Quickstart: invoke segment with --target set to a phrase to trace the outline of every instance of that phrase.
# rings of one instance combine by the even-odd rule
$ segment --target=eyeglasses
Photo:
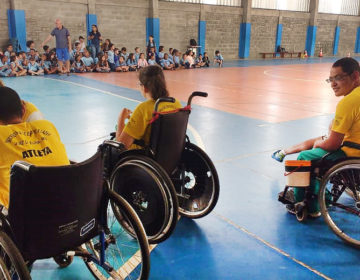
[[[324,81],[328,82],[326,83],[331,83],[335,81],[336,82],[341,81],[347,76],[349,76],[349,74],[346,74],[342,75],[337,75],[334,77],[330,77]]]
[[[140,87],[143,86],[144,86],[140,81],[138,84]]]

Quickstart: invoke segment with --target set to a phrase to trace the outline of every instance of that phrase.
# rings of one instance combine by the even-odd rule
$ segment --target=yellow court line
[[[313,268],[301,261],[293,257],[289,254],[273,245],[255,234],[240,226],[231,220],[215,212],[212,213],[222,220],[240,230],[249,236],[259,241],[280,254],[288,258],[298,264],[306,268],[312,272],[323,278],[327,280],[331,280],[333,279],[329,277]]]

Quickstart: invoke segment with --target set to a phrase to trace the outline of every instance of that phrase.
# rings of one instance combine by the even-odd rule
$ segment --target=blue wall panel
[[[199,49],[199,53],[202,54],[203,54],[205,50],[206,34],[206,21],[199,21],[198,30],[198,45],[202,47]]]
[[[245,58],[249,57],[250,44],[251,34],[251,23],[242,23],[240,27],[240,31],[239,48],[239,57],[241,58]]]
[[[338,26],[336,26],[335,29],[334,42],[333,51],[333,55],[337,55],[339,42],[340,31],[340,27]]]
[[[9,37],[10,39],[15,38],[17,38],[19,43],[22,50],[26,51],[26,30],[25,11],[23,10],[13,10],[9,9],[7,12],[8,16],[8,21]]]
[[[312,56],[314,55],[315,47],[316,38],[317,26],[308,26],[306,40],[305,49],[307,50],[308,56]]]
[[[151,35],[153,35],[157,48],[159,47],[160,43],[160,23],[159,18],[147,18],[146,21],[146,44],[147,46],[148,38]],[[157,49],[156,51],[158,51]]]

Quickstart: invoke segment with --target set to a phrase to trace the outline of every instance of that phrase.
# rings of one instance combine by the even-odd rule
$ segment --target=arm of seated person
[[[332,130],[331,129],[330,136],[326,139],[322,140],[322,139],[315,141],[313,149],[314,148],[323,148],[321,149],[331,152],[329,151],[334,151],[340,148],[341,146],[345,135],[341,133],[336,132]]]
[[[116,141],[117,141],[123,144],[124,144],[125,148],[128,149],[129,149],[129,147],[133,144],[134,140],[134,138],[130,136],[130,135],[125,132],[122,132],[118,137],[118,133],[117,132]]]
[[[117,125],[116,137],[116,141],[123,143],[127,149],[131,146],[134,141],[134,138],[125,132],[123,131],[125,126],[125,120],[130,118],[132,111],[126,108],[124,108],[119,115]]]

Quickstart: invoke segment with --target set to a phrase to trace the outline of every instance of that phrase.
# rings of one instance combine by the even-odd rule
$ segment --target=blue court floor
[[[294,216],[287,213],[283,205],[277,201],[277,193],[284,188],[284,165],[275,161],[270,156],[275,149],[326,133],[332,115],[322,115],[317,117],[278,123],[270,123],[200,106],[194,105],[190,120],[189,134],[192,140],[203,148],[214,162],[219,174],[221,189],[218,205],[210,215],[198,220],[180,219],[174,234],[167,240],[156,247],[151,254],[151,266],[150,279],[157,280],[210,279],[219,280],[244,279],[359,279],[358,272],[360,268],[360,251],[347,246],[328,229],[322,218],[311,220],[304,224],[298,223]],[[123,107],[133,109],[143,99],[139,91],[108,84],[75,75],[68,77],[56,76],[8,78],[4,80],[6,85],[15,89],[23,99],[33,102],[58,129],[70,158],[79,161],[87,159],[95,152],[97,147],[114,129],[118,114]],[[66,269],[59,269],[51,259],[35,262],[32,273],[33,279],[91,279],[91,275],[82,261],[78,259]],[[227,64],[232,67],[254,67],[262,62],[245,62],[234,61]],[[313,59],[314,63],[330,63],[333,59]],[[261,61],[269,66],[278,64],[280,60]]]

